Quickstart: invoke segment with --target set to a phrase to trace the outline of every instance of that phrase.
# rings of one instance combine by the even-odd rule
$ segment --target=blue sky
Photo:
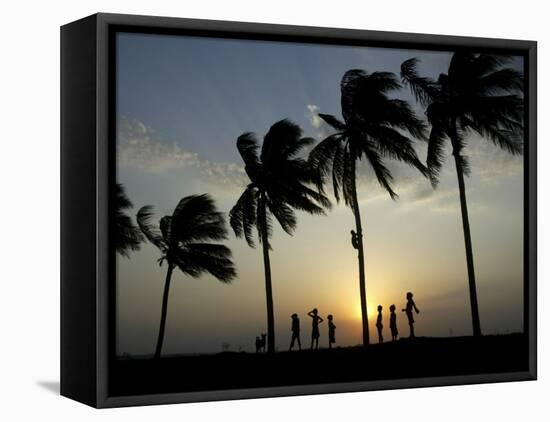
[[[308,104],[317,105],[324,113],[339,114],[339,80],[346,70],[353,68],[376,69],[380,63],[384,63],[384,69],[397,73],[402,61],[419,54],[424,58],[420,65],[421,72],[436,76],[447,67],[449,53],[424,53],[407,50],[367,49],[321,45],[198,38],[187,38],[183,43],[181,37],[161,35],[118,34],[118,110],[120,114],[129,115],[162,131],[163,135],[184,147],[189,146],[209,160],[240,160],[232,142],[220,142],[225,139],[232,140],[245,131],[263,132],[279,119],[290,117],[306,130],[311,130],[306,114]],[[411,98],[404,90],[400,96]]]
[[[240,133],[255,132],[260,140],[274,122],[288,117],[303,128],[305,135],[320,139],[330,131],[316,116],[317,111],[340,116],[339,82],[347,69],[382,70],[398,73],[400,64],[411,56],[420,58],[420,73],[435,77],[446,70],[451,53],[153,35],[121,33],[117,39],[117,176],[137,209],[146,204],[154,205],[159,217],[170,213],[182,196],[210,192],[221,210],[228,213],[247,181],[235,142]],[[372,310],[380,303],[386,308],[394,302],[400,310],[406,291],[412,290],[422,311],[416,329],[419,335],[471,334],[466,271],[455,170],[451,160],[447,160],[437,192],[415,172],[399,164],[389,163],[400,199],[392,202],[376,183],[366,165],[360,165],[359,194],[366,231],[367,269],[367,294],[371,324],[376,315]],[[486,333],[521,331],[522,327],[523,245],[523,198],[522,157],[511,157],[477,136],[470,136],[468,152],[472,162],[472,174],[467,183],[482,325]],[[347,239],[353,223],[351,211],[340,204],[325,218],[299,214],[297,233],[291,238],[275,226],[272,257],[277,341],[279,349],[288,347],[291,314],[296,311],[302,318],[304,342],[310,333],[306,312],[317,306],[322,314],[334,313],[339,345],[360,343],[359,303],[356,259]],[[240,277],[230,286],[223,286],[208,275],[197,280],[175,273],[169,307],[165,349],[170,353],[219,352],[222,341],[251,351],[255,336],[265,331],[265,300],[261,252],[231,234],[227,243],[233,251]],[[165,267],[155,264],[160,253],[148,244],[128,259],[119,257],[117,287],[118,353],[150,354],[156,339]],[[393,94],[414,103],[407,89]],[[399,316],[400,332],[406,333],[405,318]],[[425,145],[418,145],[418,154],[425,159]],[[513,66],[522,67],[519,58]],[[322,331],[321,345],[327,339]],[[421,117],[423,110],[414,105]]]

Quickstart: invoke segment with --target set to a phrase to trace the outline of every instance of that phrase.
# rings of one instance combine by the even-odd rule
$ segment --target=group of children
[[[414,328],[414,324],[413,309],[417,314],[420,312],[415,303],[413,299],[413,295],[410,291],[406,295],[407,303],[405,309],[402,309],[402,312],[405,312],[407,316],[410,331],[409,335],[410,339],[415,337]],[[392,341],[396,341],[398,336],[396,309],[395,305],[392,304],[389,309],[390,311],[390,329],[392,337]],[[379,344],[383,342],[383,334],[382,313],[383,307],[379,304],[377,308],[378,314],[376,325],[378,333]]]
[[[315,308],[306,314],[312,318],[312,322],[311,349],[318,349],[320,333],[318,325],[324,321],[319,315],[317,308]],[[406,306],[402,311],[406,313],[410,330],[410,337],[414,338],[414,326],[413,309],[417,314],[420,312],[413,299],[413,294],[409,291],[406,295],[407,302]],[[300,321],[297,314],[295,313],[291,315],[292,322],[291,326],[292,336],[289,351],[293,349],[296,341],[301,351],[300,330]],[[398,336],[396,309],[395,305],[390,305],[390,329],[392,337],[392,341],[396,341]],[[336,326],[333,321],[333,315],[327,315],[328,323],[329,350],[335,343],[335,332]],[[378,332],[379,343],[383,342],[382,306],[378,305],[378,315],[376,325]]]
[[[317,308],[313,309],[306,314],[312,318],[312,326],[311,349],[318,349],[320,333],[319,328],[319,324],[325,320],[319,316]],[[295,313],[291,315],[292,324],[291,326],[292,336],[289,351],[291,351],[294,346],[295,342],[297,342],[299,350],[301,350],[300,331],[300,321],[297,314]],[[329,348],[330,350],[335,342],[335,332],[336,326],[333,321],[333,315],[327,315],[328,322],[329,336]]]

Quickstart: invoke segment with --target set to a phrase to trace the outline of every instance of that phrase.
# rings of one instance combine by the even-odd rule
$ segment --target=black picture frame
[[[284,396],[497,382],[535,380],[537,375],[537,328],[536,309],[537,281],[536,112],[537,44],[533,41],[527,41],[294,26],[99,13],[61,27],[61,395],[98,408],[155,404]],[[115,126],[110,114],[114,104],[113,74],[114,62],[113,34],[120,30],[161,34],[189,34],[214,37],[330,44],[447,50],[474,49],[481,51],[514,53],[524,57],[526,81],[525,100],[526,123],[525,127],[524,182],[524,260],[525,266],[524,323],[529,343],[529,370],[524,372],[360,382],[299,386],[148,395],[116,396],[109,395],[110,351],[114,344],[113,329],[109,329],[113,316],[112,298],[113,294],[113,252],[109,240],[110,226],[109,209],[114,183],[114,146],[108,141],[114,137]]]

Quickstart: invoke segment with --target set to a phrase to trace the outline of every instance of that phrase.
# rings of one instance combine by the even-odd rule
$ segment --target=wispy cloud
[[[329,126],[324,120],[319,117],[320,107],[316,105],[312,104],[308,104],[307,107],[306,117],[315,131],[317,137],[321,140],[334,133],[334,129]]]
[[[202,158],[195,152],[184,150],[176,144],[165,140],[154,130],[138,120],[125,117],[119,119],[117,131],[117,152],[118,162],[120,166],[137,169],[150,173],[158,174],[179,169],[189,169],[198,171],[198,176],[214,184],[229,187],[242,187],[246,185],[247,179],[244,167],[235,163],[213,162]]]

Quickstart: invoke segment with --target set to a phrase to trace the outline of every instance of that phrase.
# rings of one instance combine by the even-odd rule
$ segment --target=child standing
[[[289,350],[290,352],[294,346],[295,341],[297,341],[299,349],[300,351],[301,349],[300,332],[300,322],[297,314],[295,313],[291,315],[292,325],[291,324],[292,337]]]
[[[311,349],[313,349],[315,342],[315,348],[318,349],[318,345],[320,334],[318,325],[323,322],[323,319],[319,316],[318,315],[318,311],[315,307],[312,311],[308,312],[308,316],[309,316],[313,319],[312,324],[312,332],[311,345]]]
[[[396,309],[395,305],[392,304],[389,309],[390,309],[390,328],[392,337],[392,341],[396,341],[397,339],[398,333],[396,319],[396,315],[395,311]]]
[[[407,302],[406,307],[407,308],[401,310],[406,313],[408,320],[410,331],[409,339],[410,338],[415,338],[414,327],[413,309],[417,314],[420,312],[415,303],[413,300],[413,293],[409,291],[406,295]]]
[[[383,307],[380,305],[379,304],[377,308],[378,312],[378,315],[376,325],[378,331],[378,335],[379,343],[383,343],[383,337],[382,333],[383,329],[382,318],[382,311]]]
[[[336,327],[334,323],[333,322],[333,315],[328,315],[328,319],[329,337],[329,349],[332,349],[332,344],[336,343],[335,342],[335,331]]]

